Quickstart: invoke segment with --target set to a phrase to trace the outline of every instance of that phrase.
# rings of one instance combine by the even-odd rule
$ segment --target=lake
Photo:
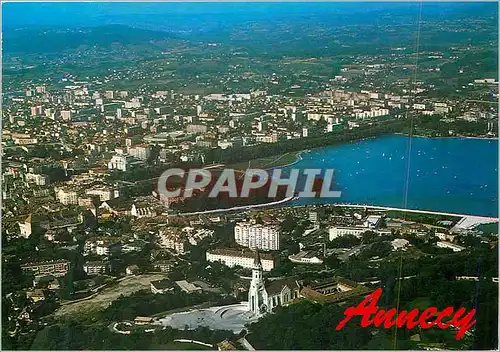
[[[293,205],[329,203],[349,203],[396,207],[404,207],[404,198],[408,161],[410,161],[407,207],[411,209],[427,210],[494,217],[498,217],[498,140],[455,138],[434,138],[412,137],[410,158],[408,154],[408,137],[403,135],[391,135],[372,139],[363,140],[341,145],[316,149],[302,154],[302,160],[283,169],[298,168],[335,168],[335,180],[338,190],[342,191],[342,197],[337,199],[300,199],[293,201]]]

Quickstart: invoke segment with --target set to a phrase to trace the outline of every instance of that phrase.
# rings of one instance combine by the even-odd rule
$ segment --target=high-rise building
[[[38,116],[42,114],[42,106],[35,106],[31,107],[31,116]]]
[[[279,240],[280,234],[278,226],[272,225],[253,224],[246,222],[241,222],[236,224],[234,231],[235,241],[242,246],[252,248],[250,249],[275,250],[279,250]]]
[[[310,211],[309,214],[309,220],[312,222],[317,222],[318,220],[318,213],[314,211]]]
[[[129,154],[137,159],[142,160],[147,160],[151,154],[151,149],[149,145],[145,144],[141,144],[133,147],[128,147],[128,152]]]
[[[69,110],[62,110],[61,112],[61,116],[62,120],[67,121],[71,121],[72,116],[72,112]]]

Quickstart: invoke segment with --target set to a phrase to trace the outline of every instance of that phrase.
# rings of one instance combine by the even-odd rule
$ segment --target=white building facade
[[[450,242],[442,241],[440,241],[436,243],[437,247],[442,248],[446,248],[451,249],[455,252],[458,252],[463,250],[467,248],[464,247]]]
[[[338,226],[334,227],[329,228],[329,239],[330,241],[338,237],[341,237],[347,235],[352,235],[357,237],[361,237],[363,233],[367,231],[369,229],[362,227],[345,227]]]
[[[251,249],[274,250],[279,250],[280,245],[279,241],[280,233],[278,226],[270,225],[253,224],[246,222],[241,222],[236,224],[234,231],[235,241],[240,245]]]
[[[127,171],[129,168],[131,160],[132,157],[128,155],[114,155],[111,159],[108,164],[108,169],[112,170],[114,169],[123,171]]]
[[[78,195],[76,191],[67,190],[63,189],[59,189],[56,194],[57,198],[61,203],[65,205],[74,204],[78,204]]]
[[[241,251],[226,249],[216,249],[214,250],[208,250],[206,253],[206,260],[209,262],[220,262],[225,265],[229,267],[240,266],[244,268],[253,268],[254,261],[254,257],[253,253],[246,251]],[[275,266],[275,262],[273,257],[267,254],[263,254],[261,257],[261,264],[264,271],[268,271],[272,270]]]

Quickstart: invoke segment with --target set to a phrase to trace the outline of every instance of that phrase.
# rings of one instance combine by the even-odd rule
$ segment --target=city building
[[[20,231],[20,235],[25,238],[28,238],[32,233],[32,218],[31,213],[25,220],[24,222],[18,222],[18,224]]]
[[[72,117],[72,112],[69,110],[62,110],[61,113],[61,119],[64,121],[71,121]]]
[[[167,292],[173,291],[175,289],[172,283],[169,279],[164,279],[162,280],[152,281],[150,284],[151,292],[154,294],[161,294]]]
[[[289,254],[288,258],[291,262],[303,264],[322,264],[323,262],[324,261],[319,258],[312,252],[304,251],[302,251],[296,254],[290,255]]]
[[[182,232],[186,234],[188,241],[191,245],[198,245],[201,240],[212,237],[214,230],[199,228],[196,229],[192,227],[186,227],[182,229]]]
[[[275,133],[271,134],[265,135],[256,135],[255,140],[260,143],[276,143],[278,140],[278,135]]]
[[[25,145],[36,144],[38,143],[38,139],[30,136],[31,135],[26,134],[16,133],[15,134],[11,134],[12,141],[17,145]]]
[[[393,250],[404,250],[405,248],[409,246],[409,241],[405,239],[398,238],[391,241],[392,248],[393,246]]]
[[[39,186],[44,186],[48,184],[49,184],[49,177],[46,175],[41,174],[27,173],[25,176],[26,183],[27,182],[32,182]]]
[[[43,108],[41,107],[43,106],[35,106],[31,107],[31,116],[33,117],[42,115]]]
[[[181,281],[176,281],[175,283],[180,289],[186,293],[201,292],[202,290],[202,288],[195,285],[185,280],[179,280]]]
[[[61,203],[65,205],[74,204],[78,204],[78,195],[76,191],[62,188],[56,191],[56,197]]]
[[[141,145],[137,145],[128,148],[128,154],[137,159],[145,161],[146,160],[150,157],[151,153],[151,147],[147,144],[139,144]]]
[[[130,213],[132,217],[133,216],[138,218],[149,217],[153,217],[157,214],[156,213],[153,207],[145,205],[137,204],[133,203],[132,206]]]
[[[117,170],[126,171],[130,169],[130,167],[132,160],[132,156],[128,155],[114,155],[111,159],[108,164],[108,169],[113,170]]]
[[[94,187],[90,189],[85,191],[85,195],[86,194],[90,196],[94,196],[98,197],[101,202],[107,201],[115,198],[115,191],[111,187],[101,186],[97,186],[99,187]]]
[[[329,227],[329,240],[331,241],[336,238],[339,237],[347,235],[352,235],[357,237],[360,238],[364,232],[368,231],[368,229],[364,227],[349,227],[339,226]]]
[[[369,215],[364,222],[364,226],[371,229],[375,229],[375,228],[379,227],[382,221],[382,216],[378,215]]]
[[[280,231],[278,226],[272,225],[253,224],[248,222],[241,222],[236,224],[234,231],[235,241],[240,245],[251,249],[274,250],[279,250],[280,246]]]
[[[253,268],[254,258],[254,252],[247,249],[243,250],[225,249],[216,249],[212,250],[208,250],[206,253],[206,260],[209,262],[220,262],[225,265],[230,267],[239,266],[250,269]],[[275,261],[273,256],[269,254],[260,254],[261,262],[264,271],[268,271],[272,270],[275,266]]]
[[[184,253],[186,249],[187,241],[185,235],[177,228],[170,227],[160,231],[158,236],[159,238],[159,245],[164,248],[172,249],[178,253]]]
[[[174,268],[175,262],[174,262],[170,260],[157,260],[152,262],[152,265],[155,270],[162,272],[169,272]]]
[[[315,211],[310,211],[309,213],[309,217],[308,217],[311,222],[317,222],[318,220],[318,213]]]
[[[462,246],[449,242],[444,241],[440,241],[436,243],[437,247],[442,248],[446,248],[451,249],[455,252],[457,252],[465,250],[466,248]]]
[[[96,254],[102,256],[107,256],[111,254],[121,252],[121,243],[117,239],[113,238],[100,238],[94,239],[86,240],[84,246],[84,255],[87,255],[91,253]]]
[[[437,232],[434,234],[442,241],[452,242],[455,239],[456,235],[447,233]]]
[[[84,272],[88,275],[94,275],[103,274],[109,271],[109,262],[103,261],[91,261],[84,263],[83,268]]]
[[[310,284],[302,288],[300,292],[300,296],[308,300],[321,303],[336,303],[341,302],[352,297],[367,295],[373,291],[364,286],[352,281],[341,278],[332,279],[316,283]]]
[[[190,124],[186,126],[186,132],[190,134],[206,133],[208,129],[209,128],[205,125],[199,124]]]
[[[66,274],[70,268],[70,262],[67,260],[53,260],[55,261],[50,261],[31,263],[27,263],[20,266],[23,271],[30,271],[37,275],[52,275],[57,277],[66,275]]]

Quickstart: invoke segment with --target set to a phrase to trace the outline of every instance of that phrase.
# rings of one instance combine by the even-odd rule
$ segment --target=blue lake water
[[[292,203],[296,205],[326,203],[350,203],[397,207],[404,207],[404,197],[408,162],[410,158],[409,183],[407,201],[407,208],[486,216],[498,217],[498,140],[489,140],[454,138],[435,138],[413,137],[411,144],[411,157],[408,159],[408,137],[401,135],[391,135],[378,138],[364,140],[336,146],[322,148],[303,153],[301,161],[283,169],[328,168],[335,169],[336,190],[343,191],[340,199],[298,199]]]

